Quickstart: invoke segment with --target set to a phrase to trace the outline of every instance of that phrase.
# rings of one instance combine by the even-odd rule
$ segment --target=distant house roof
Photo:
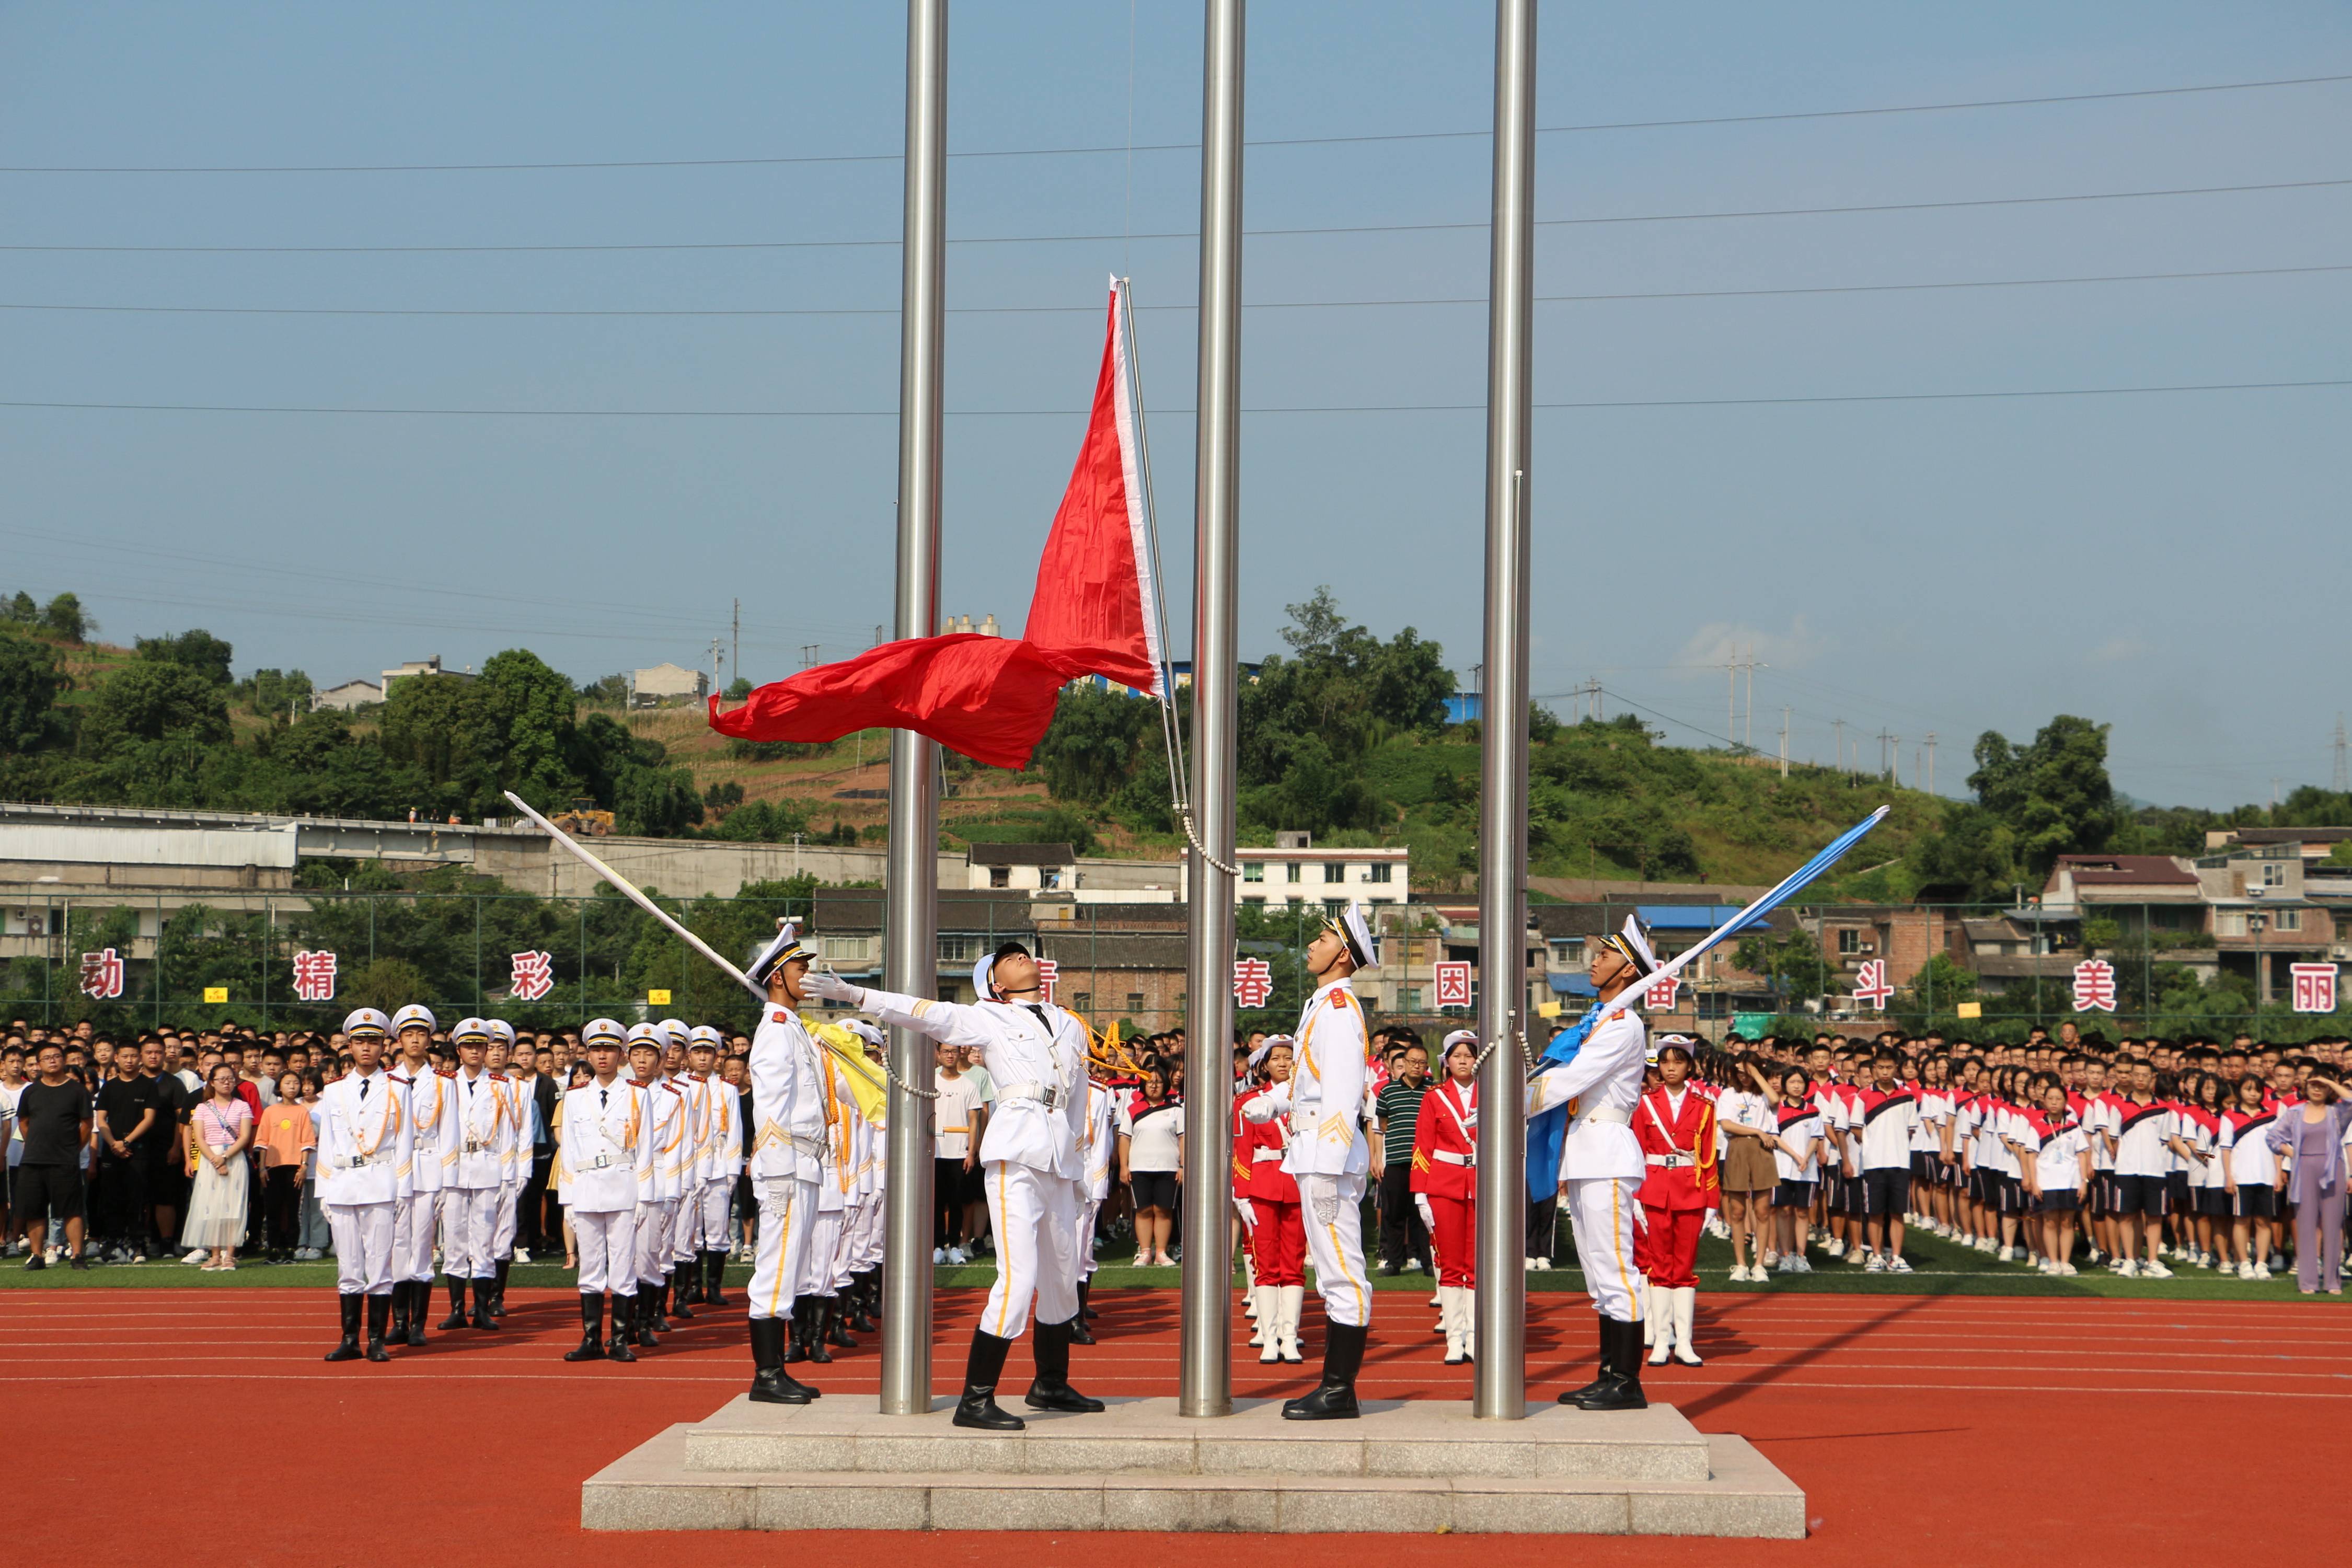
[[[1597,988],[1587,976],[1571,973],[1556,973],[1548,976],[1550,988],[1556,995],[1571,995],[1589,998],[1597,996]]]
[[[1708,931],[1738,915],[1743,906],[1727,904],[1644,904],[1636,907],[1639,917],[1645,925],[1654,930]],[[1742,931],[1762,929],[1769,924],[1768,916],[1759,915],[1741,926]]]
[[[1969,966],[1981,977],[2004,979],[2032,978],[2037,974],[2046,977],[2062,978],[2068,976],[2082,956],[2077,952],[2002,955],[1979,955],[1971,959]]]
[[[2069,854],[2058,857],[2058,866],[2069,873],[2077,886],[2158,885],[2197,885],[2194,872],[2182,868],[2171,857],[2157,855],[2129,855],[2109,856]]]
[[[1078,858],[1075,847],[1069,844],[976,843],[970,847],[970,863],[983,866],[1039,866],[1053,867],[1075,865]]]

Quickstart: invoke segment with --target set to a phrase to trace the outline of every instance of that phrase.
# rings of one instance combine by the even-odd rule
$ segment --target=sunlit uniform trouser
[[[1074,1235],[1076,1264],[1080,1280],[1089,1279],[1097,1268],[1097,1260],[1094,1255],[1093,1243],[1101,1200],[1089,1198],[1080,1201]]]
[[[701,1222],[701,1189],[698,1184],[688,1187],[677,1199],[672,1201],[672,1221],[668,1257],[674,1265],[687,1262],[692,1259]]]
[[[518,1226],[519,1206],[524,1183],[518,1179],[503,1184],[499,1189],[498,1216],[491,1242],[490,1256],[495,1260],[504,1260],[512,1257]]]
[[[433,1258],[436,1246],[443,1191],[416,1191],[409,1198],[396,1202],[392,1261],[393,1278],[404,1281],[429,1281],[433,1276]]]
[[[619,1295],[633,1295],[636,1282],[635,1255],[636,1219],[635,1209],[614,1212],[585,1213],[567,1208],[579,1259],[578,1289],[583,1295],[599,1295],[609,1289]]]
[[[1297,1175],[1308,1258],[1317,1274],[1317,1288],[1329,1322],[1345,1326],[1369,1326],[1371,1299],[1366,1277],[1361,1236],[1361,1203],[1366,1183],[1362,1174],[1329,1175],[1305,1173]]]
[[[501,1187],[446,1189],[441,1197],[443,1273],[453,1279],[471,1279],[488,1278],[495,1272],[493,1242],[497,1226]]]
[[[816,1183],[782,1177],[753,1178],[759,1214],[755,1266],[749,1290],[749,1316],[754,1320],[790,1316],[809,1242],[810,1223],[816,1205]]]
[[[1571,1178],[1562,1183],[1562,1202],[1570,1213],[1578,1254],[1590,1294],[1599,1313],[1624,1322],[1640,1320],[1640,1275],[1633,1262],[1633,1232],[1642,1177]]]
[[[698,1222],[693,1243],[696,1250],[725,1250],[734,1245],[730,1227],[733,1177],[727,1176],[711,1179],[700,1187],[697,1210]]]
[[[1018,1338],[1028,1324],[1033,1299],[1039,1321],[1059,1324],[1076,1316],[1078,1182],[1026,1166],[993,1161],[984,1164],[984,1190],[996,1241],[998,1272],[978,1325],[982,1331],[1002,1338]]]
[[[635,1261],[639,1283],[649,1288],[657,1287],[665,1275],[670,1271],[670,1230],[676,1200],[641,1200],[636,1206]]]
[[[323,1205],[333,1240],[338,1273],[338,1289],[342,1294],[389,1295],[394,1279],[391,1268],[396,1205],[389,1202],[352,1205]]]
[[[845,1210],[813,1208],[807,1217],[808,1237],[795,1294],[805,1296],[834,1295],[833,1275],[835,1260],[838,1253]]]

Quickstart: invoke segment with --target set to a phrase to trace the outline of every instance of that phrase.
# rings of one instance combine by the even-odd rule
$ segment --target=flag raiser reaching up
[[[1104,351],[1087,433],[1044,551],[1024,634],[1017,640],[967,634],[908,638],[755,689],[742,707],[721,713],[718,697],[709,700],[709,722],[720,733],[753,741],[828,742],[866,727],[908,728],[987,764],[1020,770],[1051,723],[1058,689],[1071,679],[1093,673],[1165,699],[1167,684],[1154,599],[1122,279],[1113,278]]]

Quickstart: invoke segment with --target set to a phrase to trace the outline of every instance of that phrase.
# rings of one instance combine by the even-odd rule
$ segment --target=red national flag
[[[1152,592],[1119,282],[1113,279],[1105,348],[1088,428],[1044,552],[1024,638],[1014,640],[967,634],[906,639],[756,689],[742,707],[722,714],[716,697],[709,703],[710,724],[721,734],[757,741],[827,742],[867,727],[908,728],[990,765],[1019,770],[1049,727],[1059,690],[1071,679],[1092,672],[1162,696],[1162,654],[1150,609]]]

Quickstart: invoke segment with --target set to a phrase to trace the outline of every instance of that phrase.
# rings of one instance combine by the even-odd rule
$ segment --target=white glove
[[[1241,1108],[1244,1118],[1253,1125],[1261,1125],[1275,1120],[1281,1109],[1270,1095],[1260,1094],[1245,1101]]]
[[[865,992],[829,970],[811,971],[803,980],[803,991],[811,997],[860,1006],[864,1005]]]
[[[1412,1194],[1416,1207],[1425,1226],[1433,1232],[1434,1226],[1433,1214],[1427,1194],[1423,1193],[1416,1192]]]

